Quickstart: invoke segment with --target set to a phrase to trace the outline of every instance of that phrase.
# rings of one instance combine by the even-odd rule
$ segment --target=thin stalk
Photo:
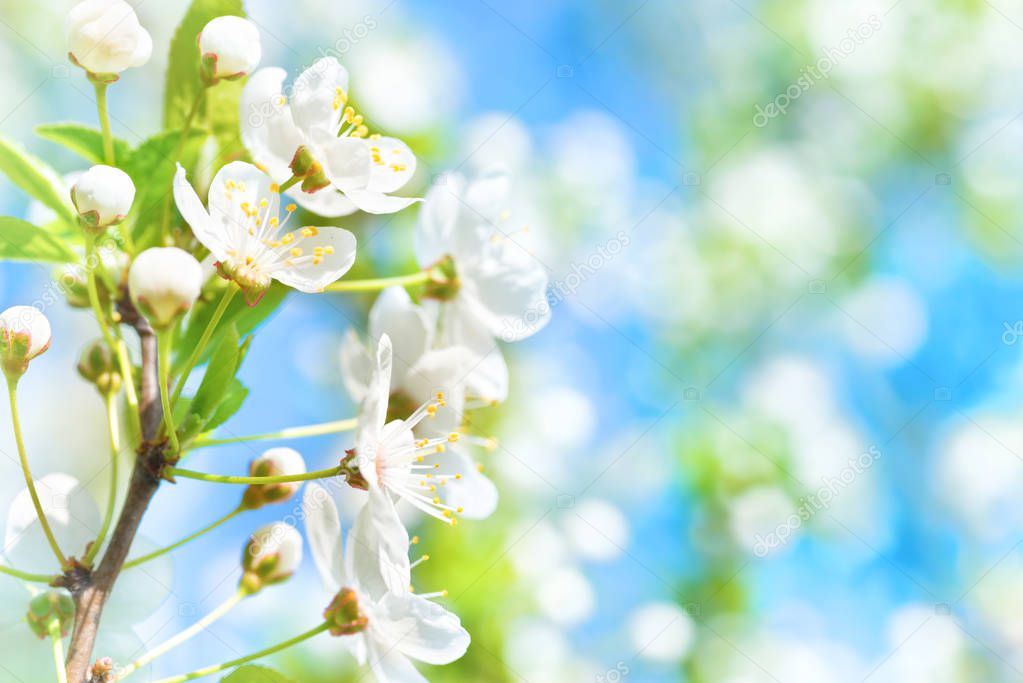
[[[255,441],[274,440],[309,437],[345,432],[357,428],[357,418],[348,419],[303,426],[287,428],[274,432],[252,435],[215,439],[198,439],[192,443],[192,448],[199,448]]]
[[[171,405],[175,404],[180,396],[191,372],[195,366],[232,300],[238,291],[236,286],[230,283],[206,327],[181,372],[171,400]]]
[[[0,565],[0,573],[5,574],[24,581],[38,583],[50,583],[57,577],[50,575],[36,574],[25,572],[12,568]]]
[[[265,476],[240,476],[218,475],[177,468],[169,468],[168,473],[172,476],[194,479],[214,483],[220,483],[246,485],[265,485],[306,481],[322,479],[338,475],[343,470],[339,465],[331,468],[293,475]]]
[[[59,546],[44,512],[42,508],[28,461],[20,423],[16,392],[17,384],[17,379],[9,376],[7,381],[8,387],[8,394],[14,434],[22,470],[31,499],[41,526],[49,544],[62,570],[66,564],[66,559]]]
[[[288,189],[293,186],[301,180],[298,176],[292,175],[288,180],[281,184],[279,192],[283,193]]]
[[[278,652],[305,641],[325,631],[329,628],[328,624],[324,623],[291,639],[252,654],[241,658],[195,670],[189,673],[167,678],[160,679],[154,683],[180,683],[223,671]]]
[[[171,448],[170,457],[176,456],[180,449],[174,421],[169,391],[170,372],[173,337],[173,329],[169,328],[157,332],[158,344],[159,375],[159,387],[163,411],[163,427],[167,434]]]
[[[122,569],[128,569],[142,564],[158,557],[166,554],[217,528],[226,523],[245,510],[240,506],[231,512],[196,532],[170,545],[124,563]]]
[[[240,589],[223,603],[192,625],[151,650],[144,655],[127,666],[119,672],[119,679],[125,678],[136,670],[146,665],[180,645],[201,632],[226,614],[250,594],[247,591]]]
[[[120,440],[120,429],[115,394],[107,393],[103,396],[106,410],[111,454],[110,470],[111,468],[110,487],[105,512],[101,527],[94,542],[90,547],[83,562],[87,566],[91,566],[100,548],[105,540],[113,519],[117,496],[118,474],[118,464],[121,447]]]
[[[179,162],[196,116],[200,109],[207,89],[203,87],[199,91],[187,115],[171,160],[175,162]],[[170,234],[170,203],[174,193],[170,191],[164,195],[161,217],[161,234],[166,243]]]
[[[55,619],[50,623],[49,632],[52,643],[52,648],[58,683],[68,683],[62,639],[61,629],[59,620]]]
[[[407,286],[426,283],[431,277],[430,271],[422,271],[406,275],[381,278],[359,280],[339,281],[327,286],[324,291],[331,292],[360,292],[380,290],[393,285]]]
[[[106,95],[108,83],[94,82],[98,114],[103,142],[104,159],[106,164],[113,167],[116,163],[113,143],[110,126]]]
[[[133,440],[140,439],[142,430],[138,399],[135,386],[133,368],[128,352],[127,345],[119,331],[115,329],[116,343],[115,350],[125,392],[125,397],[128,407],[128,412],[132,419],[132,434]]]

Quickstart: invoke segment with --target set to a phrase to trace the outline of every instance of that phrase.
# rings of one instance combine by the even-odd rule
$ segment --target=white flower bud
[[[39,309],[31,306],[13,306],[0,313],[0,359],[5,375],[17,377],[26,372],[29,361],[46,351],[49,347],[51,340],[51,328],[48,320]]]
[[[104,81],[114,81],[119,73],[127,68],[141,66],[147,62],[152,52],[152,40],[149,33],[141,26],[132,6],[123,0],[85,0],[70,9],[66,22],[69,56],[72,61]]]
[[[249,475],[256,477],[269,477],[298,475],[306,472],[305,462],[300,453],[288,447],[275,447],[267,450],[250,464]],[[292,497],[301,486],[301,482],[285,482],[274,484],[250,485],[244,494],[243,503],[249,509],[256,509],[267,504],[283,502]]]
[[[204,78],[211,84],[220,79],[237,79],[251,72],[258,64],[261,58],[261,44],[258,29],[251,21],[237,16],[220,16],[208,22],[199,35],[198,40]]]
[[[190,308],[199,296],[203,282],[202,270],[198,261],[188,253],[176,247],[154,247],[144,251],[136,257],[129,270],[129,289],[132,300],[136,307],[156,329],[164,329]]]
[[[259,528],[252,535],[245,548],[242,562],[244,573],[242,580],[242,586],[251,593],[258,592],[262,587],[288,579],[298,567],[301,560],[303,543],[301,535],[295,527],[282,522],[275,522]]]
[[[122,170],[104,165],[95,165],[83,174],[71,189],[71,198],[78,212],[80,224],[88,230],[98,231],[121,222],[127,215],[132,205],[135,194],[135,187],[130,177]]]

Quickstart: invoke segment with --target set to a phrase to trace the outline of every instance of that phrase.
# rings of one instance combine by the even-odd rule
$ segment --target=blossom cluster
[[[509,371],[498,342],[526,338],[545,325],[547,272],[507,226],[514,199],[512,178],[499,166],[473,179],[444,174],[420,197],[398,195],[417,178],[417,157],[404,141],[377,133],[352,104],[348,71],[334,56],[318,59],[285,88],[286,72],[276,67],[257,68],[262,56],[259,29],[241,16],[214,16],[198,32],[193,88],[197,98],[181,129],[169,132],[180,142],[151,182],[167,177],[165,223],[178,223],[153,235],[139,197],[152,196],[149,177],[115,154],[101,99],[103,161],[82,172],[67,192],[68,214],[80,230],[66,245],[53,236],[73,265],[85,252],[85,292],[75,305],[91,308],[104,337],[85,345],[78,369],[107,402],[115,460],[120,429],[115,422],[123,394],[137,466],[168,480],[186,476],[222,484],[247,484],[235,514],[300,497],[306,535],[283,521],[260,527],[244,544],[238,600],[285,581],[296,571],[307,544],[328,595],[311,612],[323,616],[316,632],[345,638],[358,661],[369,666],[379,681],[424,681],[411,661],[446,665],[465,654],[471,639],[456,616],[436,602],[447,593],[413,593],[411,547],[402,506],[449,524],[488,517],[497,507],[497,490],[475,459],[476,450],[496,448],[495,439],[471,433],[468,412],[503,402],[509,394]],[[212,475],[177,468],[189,451],[216,443],[210,434],[246,400],[233,384],[249,342],[237,321],[246,313],[274,306],[266,294],[280,290],[331,296],[331,292],[380,290],[363,334],[349,328],[339,351],[345,389],[359,406],[353,443],[330,469],[310,473],[300,452],[272,447],[250,464],[248,477]],[[64,555],[67,541],[48,501],[39,498],[16,415],[16,389],[32,362],[50,347],[52,331],[42,310],[14,305],[0,315],[0,363],[10,388],[12,415],[29,495],[17,497],[8,518],[24,520],[20,532],[38,523],[61,566],[42,578],[58,589],[29,613],[34,632],[60,640],[74,626],[66,673],[74,683],[120,680],[189,637],[188,631],[131,663],[105,659],[85,633],[86,590],[111,566],[115,575],[153,557],[111,557],[138,529],[126,508],[114,528],[115,490],[100,533],[86,542],[82,555]],[[123,71],[146,64],[154,43],[124,0],[84,0],[67,17],[68,58],[83,70],[101,98]],[[413,244],[419,270],[409,275],[361,281],[341,280],[358,260],[357,234],[335,223],[352,213],[388,214],[418,211]],[[193,119],[201,116],[210,90],[241,80],[237,99],[242,157],[207,171],[188,150]],[[368,492],[344,542],[335,497],[350,487]],[[198,388],[183,395],[193,368],[207,366]],[[2,572],[30,582],[40,575],[0,565]],[[123,333],[128,327],[139,333],[140,349],[128,348]],[[147,394],[147,370],[155,377],[160,395]],[[155,432],[144,417],[155,409],[160,420]],[[18,557],[16,539],[7,544],[6,560]],[[99,241],[117,257],[96,258]],[[157,357],[148,352],[145,337],[156,337]],[[308,434],[343,430],[336,424]],[[278,433],[300,436],[300,427]]]

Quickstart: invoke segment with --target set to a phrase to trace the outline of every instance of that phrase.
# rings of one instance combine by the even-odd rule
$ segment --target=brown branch
[[[143,516],[160,483],[160,472],[163,465],[164,443],[154,441],[162,420],[162,412],[158,386],[158,365],[156,336],[146,321],[132,308],[130,303],[122,302],[120,307],[124,321],[135,329],[140,340],[142,361],[139,409],[142,427],[142,442],[139,447],[126,499],[108,547],[98,567],[92,572],[76,576],[73,584],[69,586],[76,604],[75,620],[67,661],[68,683],[91,683],[90,664],[104,606],[111,592],[136,535]]]

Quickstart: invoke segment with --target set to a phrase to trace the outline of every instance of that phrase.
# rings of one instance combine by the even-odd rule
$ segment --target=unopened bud
[[[347,587],[342,589],[335,596],[324,612],[324,617],[329,627],[330,633],[334,636],[340,636],[353,635],[364,630],[368,622],[368,617],[361,612],[359,608],[357,592]]]
[[[135,195],[135,187],[130,177],[122,170],[107,165],[95,165],[84,173],[71,189],[71,198],[79,216],[79,224],[88,232],[99,233],[109,226],[118,224],[125,219],[132,205]]]
[[[306,473],[305,461],[297,451],[286,447],[280,447],[267,450],[250,464],[249,476],[258,477],[272,477],[297,475]],[[258,509],[264,505],[286,501],[296,493],[301,484],[300,482],[287,482],[273,484],[251,485],[247,488],[243,497],[243,506],[247,509]]]
[[[121,378],[115,356],[103,339],[96,339],[86,346],[82,351],[77,368],[80,375],[87,381],[95,385],[98,391],[104,395],[115,394],[121,387]]]
[[[203,276],[199,262],[187,252],[175,247],[154,247],[144,251],[136,257],[129,271],[129,289],[132,300],[136,307],[156,329],[165,329],[191,308],[201,291]]]
[[[302,556],[302,536],[294,526],[281,522],[275,522],[259,528],[250,538],[244,549],[242,561],[243,571],[241,587],[250,594],[257,592],[266,586],[287,580],[298,567]]]
[[[26,371],[29,361],[48,350],[51,340],[51,329],[48,321],[41,311],[31,306],[13,306],[0,313],[0,360],[4,373],[9,377],[18,377]]]
[[[258,30],[252,22],[241,17],[233,16],[221,16],[209,21],[197,37],[201,59],[201,76],[207,85],[215,84],[220,80],[236,80],[251,72],[258,64],[261,58],[261,44]]]
[[[92,79],[102,82],[117,81],[119,73],[130,67],[142,66],[150,58],[152,50],[151,36],[140,24],[132,6],[123,0],[84,0],[70,9],[65,21],[68,44],[68,55],[73,63],[84,68]]]
[[[62,636],[67,636],[70,632],[74,615],[74,604],[72,598],[65,593],[57,591],[50,591],[38,595],[31,600],[26,617],[27,622],[31,630],[40,638],[47,638],[51,633],[51,627],[58,627]]]

